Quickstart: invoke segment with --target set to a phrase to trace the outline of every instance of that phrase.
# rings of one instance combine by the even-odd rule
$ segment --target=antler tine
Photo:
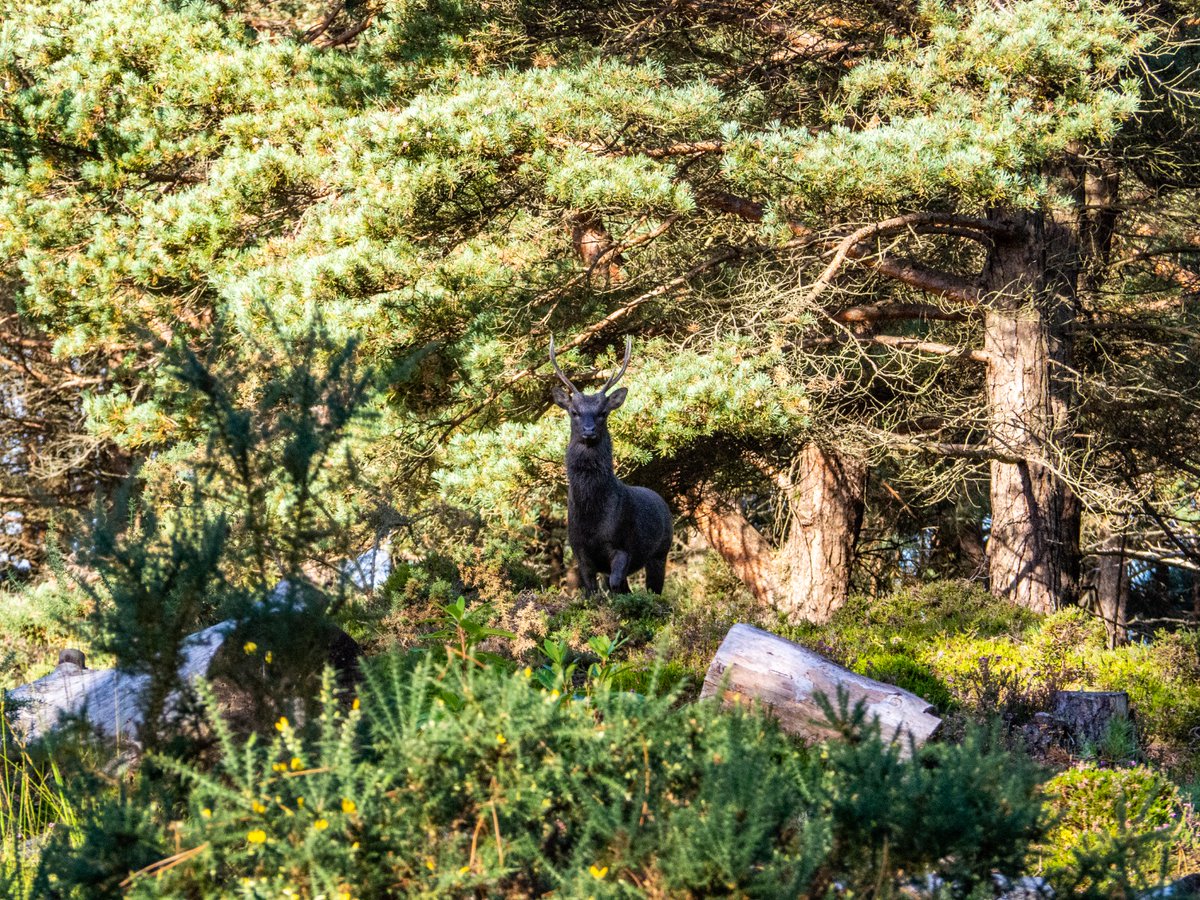
[[[549,355],[553,368],[560,379],[569,390],[574,394],[580,393],[562,371],[558,365],[555,353],[554,337],[551,334],[550,338]]]
[[[632,336],[627,335],[624,359],[621,367],[617,374],[609,379],[599,393],[604,394],[619,381],[624,374],[627,368],[631,358],[632,340]]]

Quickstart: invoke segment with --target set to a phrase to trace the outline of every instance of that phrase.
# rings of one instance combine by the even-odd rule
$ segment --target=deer
[[[567,390],[555,385],[552,391],[553,402],[569,414],[571,432],[565,460],[568,485],[568,538],[576,559],[580,584],[586,595],[598,592],[597,574],[605,574],[608,590],[614,593],[629,593],[628,577],[644,568],[647,590],[660,595],[664,585],[667,556],[674,536],[671,514],[665,499],[649,488],[626,485],[614,475],[612,439],[607,427],[607,416],[625,403],[627,387],[609,393],[625,373],[631,359],[632,339],[627,335],[624,362],[597,393],[585,394],[577,389],[558,366],[552,335],[549,354],[553,369]]]

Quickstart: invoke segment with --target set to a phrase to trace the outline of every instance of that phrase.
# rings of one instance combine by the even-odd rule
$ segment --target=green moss
[[[1014,607],[973,585],[956,582],[939,582],[900,590],[879,598],[854,597],[825,625],[803,625],[779,630],[784,634],[856,670],[909,689],[944,708],[930,693],[944,688],[950,703],[981,717],[999,716],[1016,722],[1048,704],[1051,692],[1066,689],[1119,690],[1128,691],[1141,737],[1148,743],[1185,751],[1194,744],[1193,734],[1200,725],[1200,632],[1184,632],[1160,636],[1152,642],[1108,650],[1103,623],[1077,607],[1042,616]]]
[[[946,711],[955,704],[947,685],[927,666],[905,655],[896,653],[876,653],[859,658],[854,667],[855,672],[909,691],[926,700],[942,711]]]

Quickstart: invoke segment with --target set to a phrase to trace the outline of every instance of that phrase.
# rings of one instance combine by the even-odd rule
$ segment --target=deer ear
[[[570,404],[570,398],[568,394],[562,387],[554,386],[552,389],[552,396],[554,403],[565,410],[569,410]]]
[[[617,409],[624,403],[627,395],[627,388],[620,388],[606,396],[605,411],[611,411]]]

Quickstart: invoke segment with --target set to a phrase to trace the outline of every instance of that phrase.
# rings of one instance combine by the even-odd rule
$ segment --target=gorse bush
[[[179,386],[175,405],[188,410],[198,428],[190,454],[149,462],[108,509],[98,503],[80,560],[96,577],[78,581],[91,601],[92,646],[113,656],[119,669],[148,676],[139,741],[154,749],[173,732],[167,719],[188,709],[190,688],[178,677],[189,635],[224,618],[238,621],[230,640],[262,643],[272,651],[273,668],[254,677],[254,667],[223,664],[220,672],[235,677],[254,710],[246,717],[253,727],[267,726],[289,698],[314,697],[331,622],[347,593],[346,578],[317,576],[323,562],[348,557],[351,512],[336,503],[339,492],[355,476],[348,432],[361,419],[364,381],[355,362],[355,343],[333,341],[317,319],[297,335],[275,334],[275,344],[242,349],[242,361],[225,361],[216,349],[207,362],[183,345],[168,349],[166,374]],[[169,486],[160,483],[166,473],[176,478]]]
[[[131,880],[132,896],[277,897],[292,889],[302,896],[529,896],[555,890],[566,896],[821,896],[833,881],[868,886],[930,872],[964,882],[985,879],[994,867],[1015,869],[1042,828],[1034,769],[976,737],[961,746],[930,746],[908,759],[851,711],[840,724],[851,739],[810,751],[793,743],[766,717],[703,705],[678,706],[671,695],[645,696],[607,689],[601,672],[592,672],[586,699],[545,687],[535,671],[480,663],[471,652],[388,654],[371,661],[358,700],[340,704],[327,675],[322,712],[303,726],[281,718],[272,738],[242,744],[213,716],[222,756],[211,772],[181,761],[162,761],[191,787],[175,838],[182,849]],[[111,860],[99,830],[87,830],[84,848],[56,846],[44,861],[56,897],[88,896],[61,861],[64,855]],[[95,815],[98,821],[123,821],[111,807],[131,802],[118,797]],[[112,861],[124,879],[134,863]]]

